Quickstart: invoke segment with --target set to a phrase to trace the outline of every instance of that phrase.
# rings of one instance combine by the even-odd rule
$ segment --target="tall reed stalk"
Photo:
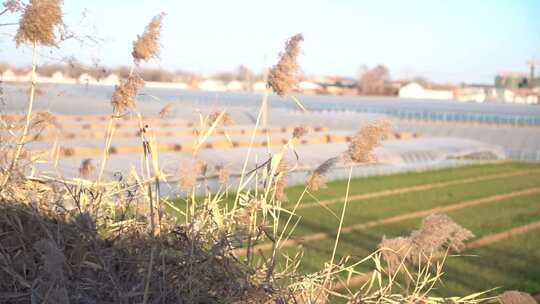
[[[36,68],[37,70],[37,43],[35,40],[32,44],[32,60],[31,83],[30,92],[29,94],[26,112],[25,119],[25,124],[21,135],[17,144],[16,150],[8,170],[5,175],[1,185],[3,187],[7,183],[9,179],[11,174],[15,167],[21,154],[22,149],[26,142],[32,117],[32,113],[35,96],[37,77]]]

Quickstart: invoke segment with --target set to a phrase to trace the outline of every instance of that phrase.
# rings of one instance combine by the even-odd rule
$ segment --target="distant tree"
[[[220,80],[224,82],[229,82],[236,79],[237,75],[233,72],[222,72],[214,75],[213,78]]]
[[[369,69],[365,68],[365,71],[361,75],[358,82],[358,90],[360,94],[365,95],[385,95],[390,94],[388,83],[390,80],[390,74],[389,70],[386,66],[382,65],[377,65],[375,68]]]

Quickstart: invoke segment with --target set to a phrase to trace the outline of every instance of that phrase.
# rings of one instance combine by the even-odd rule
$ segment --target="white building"
[[[197,85],[200,90],[207,91],[224,91],[226,90],[226,86],[224,85],[222,81],[216,80],[211,80],[211,79],[203,81]]]
[[[109,74],[108,76],[101,80],[100,81],[101,84],[109,86],[114,86],[119,85],[120,81],[118,75],[114,74]]]
[[[417,83],[412,82],[400,88],[399,93],[399,98],[420,99],[427,99],[446,100],[450,100],[454,98],[454,94],[453,90],[436,90],[426,89]]]
[[[227,83],[226,87],[228,91],[240,91],[244,90],[244,85],[242,82],[235,80],[232,81],[228,83]]]
[[[264,92],[267,88],[267,84],[266,82],[258,81],[260,82],[256,82],[253,84],[253,88],[252,88],[254,92]]]
[[[78,81],[81,84],[93,84],[97,83],[97,80],[90,75],[86,73],[84,73],[79,76]]]
[[[302,81],[298,83],[298,89],[303,92],[316,92],[322,89],[323,88],[319,85],[315,83],[307,81]]]
[[[474,102],[481,103],[485,101],[487,96],[486,95],[485,91],[483,88],[473,87],[464,87],[466,88],[461,88],[457,90],[456,89],[455,96],[456,100],[464,102]]]
[[[13,71],[9,69],[8,69],[4,71],[1,76],[1,80],[5,82],[13,82],[17,81],[17,77]]]

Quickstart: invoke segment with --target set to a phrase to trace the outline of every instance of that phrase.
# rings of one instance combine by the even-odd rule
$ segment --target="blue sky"
[[[162,11],[167,13],[164,25],[161,60],[152,62],[152,66],[189,70],[206,73],[235,69],[241,63],[258,70],[274,62],[287,37],[301,31],[305,36],[304,50],[300,61],[303,71],[309,75],[330,74],[356,76],[361,65],[371,66],[381,63],[389,66],[393,79],[420,75],[442,82],[491,82],[498,71],[527,71],[526,60],[532,56],[540,59],[540,1],[533,0],[513,1],[431,0],[417,1],[303,0],[274,0],[270,1],[248,0],[150,0],[65,0],[65,21],[81,31],[96,34],[104,40],[97,46],[82,47],[74,42],[65,45],[62,49],[42,52],[54,58],[64,55],[73,55],[88,64],[94,58],[107,65],[127,65],[130,61],[131,43],[152,16]],[[0,61],[29,64],[29,49],[16,49],[5,32],[0,38]],[[86,8],[87,20],[80,24],[80,14]],[[1,24],[7,19],[0,16]],[[4,26],[0,32],[9,31]]]

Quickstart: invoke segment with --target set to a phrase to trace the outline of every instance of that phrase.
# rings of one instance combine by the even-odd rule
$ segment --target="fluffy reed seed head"
[[[334,157],[327,160],[317,167],[306,179],[306,183],[308,187],[311,191],[317,191],[322,188],[326,188],[326,175],[332,167],[334,167],[338,162],[340,158],[338,157]]]
[[[367,163],[376,161],[376,158],[373,154],[373,149],[379,146],[384,136],[391,127],[391,123],[386,120],[376,120],[361,128],[352,139],[345,154],[346,158],[354,162]]]
[[[425,218],[420,229],[412,232],[409,236],[405,237],[389,238],[384,238],[378,247],[381,249],[391,249],[389,250],[383,250],[382,255],[388,266],[388,270],[392,272],[396,270],[396,266],[402,262],[406,262],[415,265],[419,265],[431,259],[442,257],[448,252],[460,252],[465,246],[465,242],[474,236],[470,231],[460,226],[447,216],[443,214],[434,214]]]
[[[462,227],[456,223],[446,215],[442,214],[436,214],[428,216],[424,219],[420,230],[413,231],[410,236],[411,240],[415,245],[415,247],[420,249],[417,255],[421,257],[422,253],[428,255],[440,256],[444,255],[447,250],[454,252],[459,252],[465,248],[465,241],[473,237],[472,232]]]
[[[233,118],[227,112],[223,112],[223,114],[218,124],[219,125],[223,126],[227,126],[234,125],[235,122]],[[210,126],[214,124],[220,115],[221,115],[222,111],[213,111],[208,114],[207,123],[207,125]]]
[[[529,294],[524,292],[514,291],[506,291],[498,297],[500,301],[504,304],[536,304],[536,300]]]
[[[160,48],[159,41],[161,33],[162,27],[162,23],[165,13],[161,13],[153,17],[151,21],[147,26],[145,30],[142,35],[137,35],[137,39],[133,43],[133,48],[132,55],[135,61],[135,62],[146,61],[150,60],[152,58],[159,58]]]
[[[204,160],[197,157],[194,157],[190,159],[184,159],[180,160],[180,166],[178,170],[178,184],[180,189],[184,191],[190,191],[196,186],[198,177],[206,174],[207,168],[207,164]]]
[[[92,159],[88,158],[88,159],[83,160],[80,167],[79,168],[79,175],[84,178],[88,178],[92,176],[96,170],[96,168],[94,164],[93,163]]]
[[[302,33],[293,36],[286,42],[284,51],[280,54],[280,58],[277,64],[270,69],[268,77],[268,84],[278,95],[283,96],[287,95],[294,87],[298,81],[296,75],[299,67],[297,62],[297,58],[301,51],[300,46],[300,42],[304,40]]]
[[[62,12],[61,8],[62,2],[61,0],[31,0],[23,9],[23,13],[19,21],[19,27],[15,37],[15,39],[17,46],[24,43],[36,43],[45,46],[52,46],[56,44],[55,28],[63,24],[62,17]],[[10,3],[11,7],[16,8],[15,4],[11,3],[8,1],[4,3]]]
[[[13,13],[18,11],[22,9],[22,6],[19,0],[7,0],[3,2],[3,5],[9,12]]]
[[[115,113],[122,113],[127,109],[135,107],[135,98],[139,90],[143,87],[145,82],[142,78],[137,75],[133,74],[125,80],[121,80],[119,86],[117,86],[111,98],[111,104]]]
[[[401,263],[406,260],[410,254],[411,248],[412,246],[410,238],[406,237],[386,238],[384,235],[381,242],[378,246],[379,249],[384,249],[381,253],[383,258],[387,264],[387,269],[391,274],[397,271]]]
[[[230,177],[230,170],[224,165],[217,165],[216,167],[215,165],[215,170],[217,173],[218,179],[220,184],[225,186],[226,185],[228,184]]]
[[[164,118],[170,114],[175,104],[173,102],[169,102],[171,103],[168,103],[159,111],[158,116],[163,119]]]
[[[287,197],[284,191],[287,185],[288,180],[287,178],[287,174],[289,169],[288,162],[284,159],[286,158],[282,158],[280,162],[276,171],[277,179],[276,177],[275,184],[275,198],[280,201],[286,201]]]
[[[52,113],[45,111],[39,111],[33,115],[31,127],[33,129],[43,129],[58,125],[58,123],[57,119]]]
[[[295,127],[293,131],[293,138],[299,139],[301,138],[308,133],[308,130],[306,128],[302,127]]]

